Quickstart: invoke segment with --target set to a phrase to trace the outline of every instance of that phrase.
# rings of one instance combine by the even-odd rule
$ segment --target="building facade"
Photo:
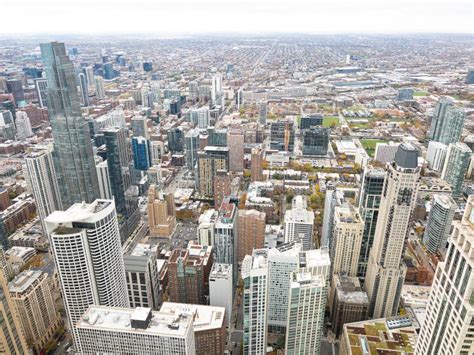
[[[457,205],[451,196],[443,194],[435,194],[433,196],[431,208],[423,237],[423,242],[429,252],[434,254],[442,249],[446,247],[447,240],[451,230],[451,226]]]
[[[456,142],[458,143],[449,144],[444,165],[441,176],[442,180],[443,179],[451,185],[453,198],[458,198],[461,196],[464,179],[469,167],[471,161],[472,153],[471,149],[464,143]]]
[[[254,248],[255,249],[260,249],[264,247],[265,241],[265,236],[266,216],[264,212],[260,212],[256,210],[238,210],[238,220],[237,224],[238,228],[237,247],[238,251],[237,256],[237,262],[241,263],[246,255],[251,255]]]

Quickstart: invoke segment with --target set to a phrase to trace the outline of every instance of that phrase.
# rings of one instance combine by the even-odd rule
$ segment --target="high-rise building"
[[[320,354],[320,349],[324,323],[324,316],[327,299],[328,287],[326,278],[322,275],[313,275],[309,272],[293,272],[291,276],[288,306],[288,316],[286,330],[286,341],[285,350],[286,354],[305,354],[309,353]]]
[[[311,114],[313,115],[305,116],[301,117],[300,120],[299,128],[302,130],[308,129],[315,126],[322,126],[323,124],[323,115],[319,114]]]
[[[328,151],[329,143],[329,133],[330,129],[327,127],[312,127],[310,128],[304,129],[302,133],[303,137],[302,142],[302,155],[326,155]]]
[[[66,53],[64,43],[54,42],[41,44],[42,57],[48,82],[48,94],[49,104],[48,111],[54,139],[54,153],[56,173],[60,189],[63,207],[67,208],[77,202],[92,203],[99,195],[99,191],[91,140],[88,126],[81,114],[80,102],[76,84],[74,67]]]
[[[0,318],[3,320],[0,328],[0,354],[29,354],[29,350],[18,314],[15,304],[10,295],[6,278],[4,273],[0,271]]]
[[[402,88],[398,90],[397,99],[399,101],[406,101],[413,100],[413,98],[414,90],[411,88]]]
[[[402,261],[403,252],[411,215],[414,208],[419,182],[420,170],[418,163],[418,151],[413,145],[406,143],[400,145],[395,157],[395,161],[388,165],[388,174],[384,184],[373,246],[370,252],[365,287],[370,301],[369,316],[376,318],[395,315],[398,311],[400,296],[406,272],[406,268]]]
[[[103,130],[102,132],[104,136],[106,148],[107,150],[106,155],[111,188],[114,198],[117,211],[120,214],[125,214],[125,192],[131,184],[131,175],[129,170],[131,160],[129,143],[128,138],[128,131],[126,128],[110,127]]]
[[[132,146],[134,166],[135,169],[141,171],[146,171],[152,166],[151,155],[151,148],[150,141],[142,136],[138,137],[132,137]]]
[[[228,171],[229,165],[229,148],[225,147],[208,146],[203,149],[205,150],[198,153],[198,185],[201,195],[208,197],[214,197],[214,176],[218,170],[223,170]]]
[[[168,145],[168,149],[172,152],[182,152],[183,150],[184,138],[182,129],[178,128],[173,128],[167,131]]]
[[[47,93],[48,88],[47,83],[47,79],[43,78],[39,78],[34,80],[35,84],[35,87],[38,99],[38,102],[41,108],[49,107],[48,92]]]
[[[196,129],[191,129],[186,133],[185,138],[186,165],[189,170],[194,170],[197,160],[197,155],[199,147],[199,131]]]
[[[185,313],[181,314],[153,311],[149,308],[128,308],[91,305],[77,323],[78,340],[77,347],[78,352],[84,354],[102,353],[127,354],[167,354],[196,355],[193,321],[195,315]]]
[[[214,263],[209,276],[209,303],[211,306],[224,307],[226,311],[226,323],[230,325],[232,318],[233,301],[234,297],[233,278],[233,269],[231,264]]]
[[[291,120],[279,120],[281,121],[270,122],[270,149],[281,151],[293,152],[295,139],[294,125]]]
[[[268,249],[258,249],[253,251],[252,255],[247,255],[242,263],[241,274],[243,282],[243,353],[250,355],[265,354],[267,346],[267,323],[268,293],[267,280],[268,276],[267,257]]]
[[[61,322],[61,318],[55,307],[54,298],[52,292],[52,283],[47,274],[39,270],[27,270],[16,276],[9,284],[9,289],[12,300],[15,305],[17,312],[26,341],[30,347],[34,349],[36,353],[40,353],[50,339],[52,339]]]
[[[332,182],[328,182],[326,189],[325,204],[324,209],[323,224],[322,228],[321,243],[320,241],[322,247],[329,247],[331,250],[332,244],[332,239],[334,224],[334,215],[335,207],[343,205],[344,199],[344,193],[341,189],[337,188]]]
[[[79,82],[80,91],[81,95],[81,99],[83,106],[89,107],[89,97],[88,86],[86,77],[84,73],[80,73],[78,76]]]
[[[251,255],[254,248],[255,249],[260,249],[264,247],[265,241],[266,213],[255,210],[244,210],[240,209],[238,212],[238,220],[237,224],[238,228],[237,247],[238,251],[237,256],[237,262],[241,263],[246,255]]]
[[[54,211],[62,210],[62,203],[59,191],[58,181],[57,181],[53,159],[51,150],[47,149],[37,151],[33,151],[25,156],[26,170],[26,174],[25,175],[27,183],[33,194],[36,204],[41,223],[45,232],[46,230],[44,223],[44,219]]]
[[[364,223],[361,218],[358,211],[353,207],[355,206],[345,204],[345,205],[335,208],[334,219],[335,217],[333,235],[333,248],[331,251],[331,258],[332,274],[343,273],[349,276],[356,276],[358,268],[359,260],[364,227]]]
[[[259,123],[262,125],[266,125],[267,119],[267,102],[263,101],[259,103]]]
[[[149,135],[148,128],[148,120],[146,116],[137,115],[133,117],[132,118],[130,122],[130,126],[134,137],[143,137],[147,139],[149,139],[150,133]]]
[[[435,253],[445,248],[450,231],[452,222],[457,206],[455,202],[451,196],[444,194],[434,194],[432,200],[431,208],[429,214],[423,238],[423,242],[429,252]]]
[[[313,236],[314,214],[313,212],[307,210],[307,203],[306,196],[298,195],[293,198],[292,204],[292,208],[285,212],[284,223],[284,227],[285,231],[284,235],[286,244],[293,241],[301,241],[304,250],[310,250],[313,246]]]
[[[238,218],[237,206],[231,201],[229,197],[225,197],[219,209],[219,212],[217,220],[215,224],[214,243],[216,262],[221,263],[229,264],[233,265],[234,271],[237,269],[236,250],[237,252],[237,236],[238,232],[237,228]]]
[[[227,132],[227,145],[229,149],[229,170],[233,172],[243,172],[244,156],[244,136],[243,132],[241,128],[230,128]]]
[[[162,300],[157,267],[157,253],[156,249],[147,244],[138,244],[130,251],[123,254],[126,278],[127,282],[130,307],[146,307],[158,310],[161,304]]]
[[[211,100],[212,104],[217,104],[217,99],[220,94],[222,90],[222,75],[218,74],[212,77],[211,92]]]
[[[99,191],[99,195],[101,199],[109,199],[109,200],[113,198],[110,179],[109,170],[108,164],[106,160],[100,162],[96,165],[96,169],[98,178]]]
[[[197,304],[207,304],[209,292],[209,277],[214,260],[212,246],[203,246],[195,244],[190,244],[187,249],[174,249],[171,254],[168,261],[168,272],[169,286],[168,284],[169,300],[175,302]]]
[[[105,98],[104,81],[102,77],[100,76],[95,76],[94,79],[96,95],[98,99],[103,99]]]
[[[197,234],[198,240],[198,244],[203,245],[215,246],[214,245],[215,224],[218,218],[218,212],[214,209],[209,209],[200,215],[198,222]]]
[[[264,180],[263,175],[263,150],[260,148],[253,148],[251,152],[251,180],[252,182],[257,181],[262,181]]]
[[[225,320],[228,316],[225,308],[213,306],[164,302],[159,312],[178,315],[183,314],[192,315],[193,319],[196,355],[225,354],[226,334],[226,322]]]
[[[429,141],[428,148],[426,156],[427,163],[429,168],[436,171],[441,171],[443,168],[446,156],[447,150],[447,146],[441,142]]]
[[[441,178],[451,185],[453,198],[459,198],[462,193],[462,188],[465,176],[467,172],[471,161],[472,151],[465,143],[458,142],[456,143],[449,144],[444,165],[441,176]]]
[[[129,301],[117,218],[114,201],[109,200],[95,200],[92,204],[78,203],[73,205],[65,211],[56,211],[47,217],[45,222],[59,278],[62,296],[69,325],[75,340],[77,342],[76,324],[87,309],[91,304],[110,306],[129,307]]]
[[[468,71],[466,75],[466,84],[474,84],[474,70],[473,68],[469,68],[471,69],[468,69]]]
[[[331,312],[332,332],[338,337],[342,332],[344,324],[361,321],[368,319],[368,311],[369,301],[366,292],[363,291],[360,285],[359,279],[356,277],[350,277],[340,274],[333,274],[331,293],[329,301]]]
[[[470,195],[462,220],[453,222],[453,231],[448,241],[448,247],[445,260],[438,263],[426,310],[426,317],[422,325],[415,351],[415,355],[456,354],[468,355],[474,353],[474,343],[472,339],[474,332],[474,306],[473,301],[474,279],[473,275],[474,263],[474,197]]]
[[[219,208],[221,204],[225,197],[230,196],[231,192],[231,182],[232,178],[226,170],[217,170],[214,177],[214,207]]]
[[[363,353],[370,354],[374,353],[379,354],[413,354],[414,349],[417,342],[417,332],[411,320],[408,316],[394,317],[370,320],[353,323],[344,324],[340,345],[340,355],[357,355]]]
[[[159,191],[156,185],[150,185],[148,192],[148,200],[147,204],[148,216],[148,222],[151,235],[163,237],[170,237],[176,228],[176,217],[174,197],[173,193],[165,194],[161,191]]]
[[[7,91],[12,94],[13,94],[14,100],[17,105],[21,102],[25,100],[25,94],[23,88],[22,82],[20,80],[16,79],[8,79],[6,83],[7,87]]]
[[[446,145],[453,143],[459,142],[461,137],[461,133],[464,125],[465,113],[463,109],[456,107],[451,99],[447,97],[441,97],[435,107],[428,136],[431,140],[442,143]]]
[[[33,134],[29,117],[27,116],[26,112],[21,111],[17,111],[16,114],[16,118],[15,122],[16,128],[16,136],[18,140],[24,140],[27,138],[32,136]]]
[[[364,229],[359,256],[358,271],[357,275],[361,281],[365,280],[370,250],[371,250],[373,244],[380,206],[381,197],[385,179],[386,177],[386,172],[382,169],[367,166],[364,169],[359,196],[359,212],[364,224]]]

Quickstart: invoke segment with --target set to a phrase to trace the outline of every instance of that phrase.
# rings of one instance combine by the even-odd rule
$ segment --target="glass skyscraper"
[[[442,97],[436,105],[432,119],[429,134],[429,138],[436,142],[440,142],[447,145],[451,143],[455,143],[460,141],[462,129],[463,129],[465,117],[465,111],[455,106],[452,100],[446,97]]]
[[[81,113],[79,95],[77,89],[74,67],[67,54],[63,43],[53,42],[40,44],[48,84],[49,116],[53,133],[54,143],[54,156],[63,208],[67,208],[74,203],[83,201],[90,203],[99,197],[99,191],[91,140],[88,126]]]

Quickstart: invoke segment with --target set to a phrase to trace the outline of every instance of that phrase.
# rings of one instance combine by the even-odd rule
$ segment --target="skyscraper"
[[[251,152],[251,180],[252,182],[257,181],[263,181],[263,150],[260,148],[253,148]]]
[[[89,97],[87,81],[86,77],[84,73],[80,73],[78,76],[80,87],[81,99],[83,106],[89,106]]]
[[[186,133],[185,138],[186,165],[189,170],[194,170],[195,165],[197,160],[197,154],[199,147],[199,131],[196,129],[191,129]]]
[[[56,211],[47,217],[45,221],[58,274],[66,313],[75,341],[77,342],[76,324],[91,304],[122,307],[129,307],[129,301],[117,218],[114,201],[108,200],[95,200],[92,204],[80,203],[75,204],[65,211]]]
[[[54,300],[51,287],[52,283],[47,274],[39,270],[27,270],[16,276],[9,284],[9,290],[17,311],[19,319],[23,329],[26,341],[39,354],[48,342],[54,335],[58,328],[61,322],[61,318],[55,307]]]
[[[168,145],[168,149],[172,152],[182,152],[183,150],[184,138],[182,129],[178,128],[173,128],[167,131]]]
[[[96,168],[98,179],[99,191],[99,195],[101,199],[109,199],[109,200],[113,198],[110,180],[109,170],[107,160],[99,162],[96,166]]]
[[[238,128],[230,128],[227,132],[227,145],[229,148],[229,170],[233,172],[243,172],[244,156],[244,135],[242,129]]]
[[[44,223],[45,218],[55,211],[62,210],[62,203],[59,192],[59,188],[57,179],[51,150],[47,149],[37,151],[33,151],[25,156],[26,170],[25,178],[34,196],[40,219],[44,231],[46,234],[46,229]]]
[[[100,76],[95,76],[94,78],[96,94],[97,98],[102,99],[106,98],[105,97],[104,85],[104,81],[102,77]]]
[[[447,97],[441,97],[435,107],[428,136],[431,140],[445,144],[455,143],[460,141],[461,134],[464,124],[465,114],[464,110],[456,107],[451,99]]]
[[[219,263],[214,263],[209,276],[209,304],[212,306],[224,307],[226,311],[226,323],[230,325],[232,318],[232,314],[234,294],[232,265]]]
[[[281,121],[270,122],[270,149],[274,149],[280,151],[293,152],[295,139],[294,124],[291,120],[279,120]]]
[[[225,147],[208,146],[203,149],[205,150],[198,153],[198,185],[200,193],[204,196],[209,197],[213,197],[214,193],[214,177],[218,170],[223,170],[228,171],[229,165],[229,148]]]
[[[314,214],[313,212],[307,210],[307,203],[306,196],[298,195],[293,198],[292,204],[292,208],[286,211],[284,219],[285,241],[287,243],[294,241],[298,241],[302,243],[304,250],[310,250],[313,246],[313,236]]]
[[[447,150],[447,146],[441,142],[430,141],[428,147],[426,158],[429,168],[436,171],[441,171],[443,168],[446,156]]]
[[[21,325],[15,305],[10,295],[6,278],[4,272],[0,272],[0,317],[2,321],[0,329],[0,354],[29,354],[29,350]]]
[[[320,349],[324,323],[324,316],[327,299],[328,286],[325,277],[321,275],[313,275],[309,272],[303,272],[293,272],[291,276],[289,300],[288,301],[288,311],[285,354],[319,354]]]
[[[382,195],[378,220],[375,233],[374,242],[370,254],[365,286],[370,302],[369,316],[377,318],[395,315],[398,310],[400,295],[406,272],[406,268],[402,261],[402,257],[408,228],[415,201],[419,183],[420,169],[417,162],[418,152],[412,144],[400,144],[395,157],[395,161],[388,165],[388,174],[384,184]]]
[[[428,219],[423,238],[423,242],[429,252],[435,253],[445,248],[449,234],[451,230],[451,226],[455,211],[457,206],[451,196],[444,194],[434,194],[433,196],[431,208],[428,217]]]
[[[473,275],[474,261],[474,197],[470,195],[462,220],[453,222],[454,229],[448,241],[448,247],[445,261],[438,263],[426,310],[426,317],[421,328],[415,351],[415,355],[457,354],[466,355],[474,353],[474,344],[472,340],[474,331],[474,306],[473,301],[474,279]]]
[[[147,210],[148,212],[148,222],[150,230],[150,234],[154,236],[165,237],[171,237],[176,227],[176,217],[174,197],[173,193],[164,194],[156,185],[150,185],[148,192]]]
[[[329,143],[329,133],[330,129],[326,127],[311,127],[303,130],[302,149],[302,155],[326,155],[328,151]]]
[[[357,210],[351,205],[346,204],[340,207],[336,207],[334,215],[333,248],[331,251],[331,259],[332,273],[343,273],[349,276],[357,276],[359,257],[363,233],[364,224]]]
[[[151,148],[150,141],[142,136],[138,137],[132,137],[132,146],[134,166],[135,169],[141,171],[145,171],[149,169],[152,165],[151,156]]]
[[[125,192],[131,184],[131,175],[129,169],[131,160],[130,157],[130,150],[128,138],[128,130],[124,128],[114,127],[110,127],[102,131],[105,140],[108,169],[112,193],[114,197],[116,209],[119,214],[125,214]]]
[[[93,202],[99,195],[98,185],[91,140],[88,126],[81,114],[80,102],[76,84],[74,67],[66,53],[64,43],[54,42],[41,44],[41,52],[48,82],[48,95],[49,105],[48,109],[54,140],[54,153],[56,172],[59,184],[63,207],[67,208],[75,203],[84,201],[88,203]]]
[[[458,142],[456,143],[449,144],[441,177],[443,179],[451,185],[453,198],[459,198],[462,193],[462,186],[471,161],[472,151],[465,143]]]
[[[259,249],[253,251],[253,255],[247,255],[244,259],[241,271],[243,283],[243,354],[248,355],[266,354],[267,345],[267,317],[268,295],[267,280],[268,276],[267,257],[268,249]]]
[[[41,108],[44,108],[49,106],[48,96],[47,89],[48,91],[47,83],[47,79],[43,78],[39,78],[34,80],[35,83],[35,87],[38,99],[39,104]]]
[[[240,209],[238,212],[238,220],[237,224],[238,228],[237,249],[238,249],[237,260],[240,264],[243,260],[246,254],[251,256],[253,249],[260,249],[264,247],[265,241],[265,235],[266,217],[265,213],[255,210],[244,210]]]
[[[29,137],[33,136],[33,132],[31,126],[30,120],[26,112],[21,111],[17,111],[16,114],[16,118],[15,122],[16,128],[16,136],[18,140],[24,140]]]
[[[386,176],[386,172],[382,169],[371,167],[366,167],[363,174],[359,196],[359,212],[364,223],[364,229],[359,257],[358,271],[357,275],[363,282],[365,279],[369,255],[371,249],[373,244],[380,206],[381,197],[384,183]]]
[[[263,125],[266,125],[267,119],[267,102],[263,101],[258,104],[259,110],[259,123]]]
[[[238,231],[237,229],[238,217],[237,206],[231,201],[229,197],[225,197],[219,209],[219,212],[217,220],[215,224],[214,243],[216,259],[216,262],[228,264],[232,264],[235,272],[237,269],[237,235]]]

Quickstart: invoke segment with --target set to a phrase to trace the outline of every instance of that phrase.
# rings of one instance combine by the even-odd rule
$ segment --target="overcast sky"
[[[0,35],[11,33],[81,33],[88,34],[111,33],[152,33],[156,34],[183,33],[221,33],[230,32],[247,33],[280,32],[332,33],[349,32],[394,33],[419,32],[437,32],[474,33],[474,1],[469,0],[262,0],[0,0],[0,7],[2,15],[0,19]]]

